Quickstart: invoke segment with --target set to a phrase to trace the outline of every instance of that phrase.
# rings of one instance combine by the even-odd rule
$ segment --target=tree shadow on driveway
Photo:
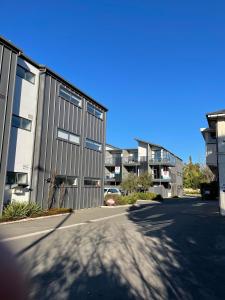
[[[131,211],[128,215],[102,222],[89,224],[64,231],[57,231],[52,234],[21,255],[20,260],[25,267],[31,283],[30,299],[110,299],[126,300],[141,299],[223,299],[225,292],[225,219],[219,216],[216,205],[211,203],[204,203],[194,200],[189,201],[183,200],[165,202],[161,205],[150,206],[148,210]]]

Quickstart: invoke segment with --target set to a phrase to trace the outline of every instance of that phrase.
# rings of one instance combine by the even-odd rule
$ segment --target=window
[[[89,103],[87,103],[87,111],[92,114],[96,116],[97,118],[102,119],[103,119],[103,113],[98,109],[96,107]]]
[[[21,117],[16,115],[13,115],[12,118],[12,127],[14,127],[22,129],[29,131],[31,131],[31,129],[32,121]]]
[[[211,131],[210,136],[213,140],[216,139],[216,132],[212,132]]]
[[[80,136],[74,134],[61,129],[58,129],[57,134],[57,136],[58,138],[71,143],[76,144],[80,144]]]
[[[78,95],[70,91],[62,86],[60,86],[59,92],[59,96],[65,99],[66,100],[71,102],[77,106],[80,107],[82,106],[82,98]]]
[[[18,76],[28,81],[33,84],[35,83],[35,75],[28,70],[19,65],[17,65],[17,74],[16,72],[17,76]]]
[[[77,187],[78,185],[78,177],[74,176],[58,175],[55,178],[55,183],[57,187]]]
[[[28,175],[27,173],[13,172],[7,172],[6,183],[6,184],[11,185],[15,185],[28,186]]]
[[[98,143],[86,138],[86,142],[85,146],[90,149],[92,150],[101,151],[102,151],[102,145],[99,143]]]
[[[84,184],[85,186],[94,187],[100,187],[101,185],[101,180],[99,179],[85,178],[84,179]]]

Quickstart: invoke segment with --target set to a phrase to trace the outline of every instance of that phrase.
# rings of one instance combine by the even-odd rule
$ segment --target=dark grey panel
[[[11,122],[13,102],[14,93],[15,85],[16,67],[17,61],[17,54],[10,49],[4,46],[5,45],[0,45],[0,213],[2,212],[4,193],[5,183],[9,144],[11,128]]]

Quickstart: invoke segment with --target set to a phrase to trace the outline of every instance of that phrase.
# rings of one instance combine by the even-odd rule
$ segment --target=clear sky
[[[35,60],[50,67],[109,108],[107,126],[107,142],[120,147],[132,147],[137,146],[133,138],[137,137],[161,144],[186,160],[191,153],[195,161],[204,160],[204,144],[198,128],[206,126],[205,112],[225,109],[225,0],[176,0],[154,0],[44,0],[34,1],[0,0],[0,34],[9,39]]]

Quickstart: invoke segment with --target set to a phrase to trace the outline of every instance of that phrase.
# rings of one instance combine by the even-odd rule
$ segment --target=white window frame
[[[87,106],[86,108],[88,113],[92,114],[93,115],[98,118],[98,119],[103,120],[103,112],[92,104],[93,103],[87,102]],[[94,112],[90,111],[91,110],[94,110],[92,111]],[[89,107],[90,109],[89,111]]]
[[[70,132],[60,128],[57,128],[57,139],[62,140],[75,145],[80,145],[80,136],[76,134]],[[71,137],[79,139],[77,140],[79,141],[73,141],[72,142]],[[60,133],[65,134],[65,138],[61,136],[59,136]]]
[[[82,97],[74,92],[65,87],[66,86],[60,85],[59,88],[59,94],[58,92],[59,97],[63,98],[64,100],[68,101],[76,106],[80,108],[82,108]],[[63,93],[67,95],[69,96],[67,97],[63,96]],[[77,103],[75,102],[71,99],[73,99],[79,103]]]
[[[85,147],[91,150],[98,151],[98,152],[102,152],[102,144],[92,140],[88,138],[86,138],[85,141]],[[89,146],[90,144],[94,146],[93,148],[90,146]],[[99,147],[99,149],[96,149],[95,146]]]

